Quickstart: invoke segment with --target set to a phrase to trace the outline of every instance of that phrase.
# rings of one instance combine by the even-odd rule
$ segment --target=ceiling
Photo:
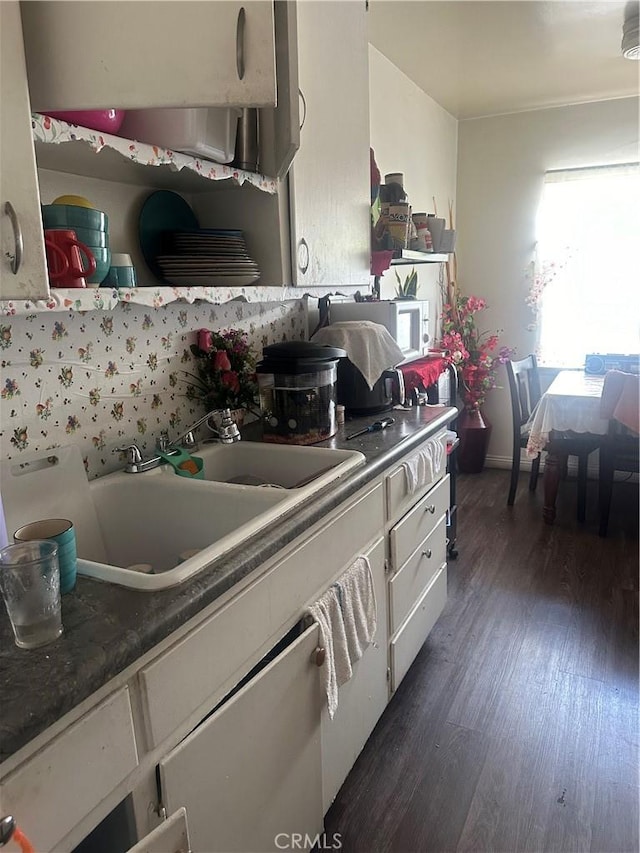
[[[625,3],[612,0],[589,2],[581,0],[384,0],[369,0],[369,41],[432,98],[454,116],[462,119],[635,95],[639,92],[640,63],[624,59],[620,50]]]

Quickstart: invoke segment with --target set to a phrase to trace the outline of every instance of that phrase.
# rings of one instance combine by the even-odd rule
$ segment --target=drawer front
[[[390,531],[390,550],[393,570],[398,570],[414,552],[420,544],[431,532],[449,507],[450,493],[449,476],[447,475],[410,510]]]
[[[397,635],[392,639],[390,645],[391,667],[391,688],[392,692],[396,690],[436,622],[445,605],[447,596],[447,570],[445,564],[436,575]]]
[[[37,851],[55,850],[59,842],[93,809],[98,806],[137,765],[138,761],[128,687],[124,687],[78,720],[3,781],[0,797],[3,813],[14,815]]]
[[[424,444],[437,443],[442,447],[442,463],[439,469],[433,473],[433,477],[422,485],[411,495],[407,488],[406,473],[401,463],[386,479],[387,520],[392,521],[398,518],[435,483],[446,473],[446,430],[442,430]],[[418,451],[406,456],[406,460],[410,460]]]
[[[266,641],[326,588],[331,579],[384,527],[382,483],[355,499],[328,527],[320,529],[269,571],[141,671],[140,676],[144,711],[150,744],[155,747],[190,718],[196,723],[200,709],[206,711],[205,703],[220,698],[245,673],[240,671],[249,661],[252,666]]]
[[[425,539],[407,561],[389,582],[390,596],[391,629],[392,633],[399,628],[412,608],[432,579],[446,561],[446,517],[441,517],[435,528]]]

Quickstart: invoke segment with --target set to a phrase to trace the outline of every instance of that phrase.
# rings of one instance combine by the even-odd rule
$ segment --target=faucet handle
[[[120,448],[114,448],[113,453],[127,453],[127,465],[138,465],[142,463],[142,455],[140,450],[136,444],[132,443],[133,444]]]
[[[170,441],[169,436],[167,430],[162,430],[159,435],[156,441],[156,447],[157,451],[165,453],[169,452],[170,446]]]

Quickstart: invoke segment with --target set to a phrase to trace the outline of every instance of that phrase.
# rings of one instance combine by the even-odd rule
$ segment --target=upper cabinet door
[[[31,131],[31,118],[21,31],[20,10],[17,2],[0,2],[0,293],[0,299],[46,299],[49,295],[48,277],[45,258],[35,157]]]
[[[123,3],[106,0],[32,0],[21,3],[31,103],[35,111],[82,109],[223,106],[271,106],[276,104],[275,48],[273,3],[257,0],[248,2],[183,0],[133,0]]]
[[[297,8],[299,86],[302,94],[300,147],[290,171],[290,207],[292,238],[292,263],[294,284],[301,287],[352,285],[369,286],[370,222],[368,52],[365,3],[328,0],[303,0]]]

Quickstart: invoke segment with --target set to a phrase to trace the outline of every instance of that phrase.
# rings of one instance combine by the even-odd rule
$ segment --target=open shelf
[[[422,263],[446,263],[449,259],[449,254],[422,252],[403,249],[399,255],[391,260],[391,265],[400,265]]]
[[[6,317],[52,311],[56,312],[77,311],[110,311],[121,303],[135,304],[156,308],[178,301],[194,304],[197,300],[219,305],[235,300],[246,302],[280,302],[284,300],[301,298],[303,294],[298,288],[259,286],[240,287],[186,287],[156,286],[116,289],[106,287],[65,289],[61,288],[52,289],[50,298],[42,300],[0,300],[0,316]]]
[[[32,128],[38,168],[138,185],[195,192],[211,190],[218,181],[222,187],[250,185],[263,192],[275,194],[278,186],[277,179],[173,151],[154,145],[142,143],[72,124],[37,113],[32,113]]]

